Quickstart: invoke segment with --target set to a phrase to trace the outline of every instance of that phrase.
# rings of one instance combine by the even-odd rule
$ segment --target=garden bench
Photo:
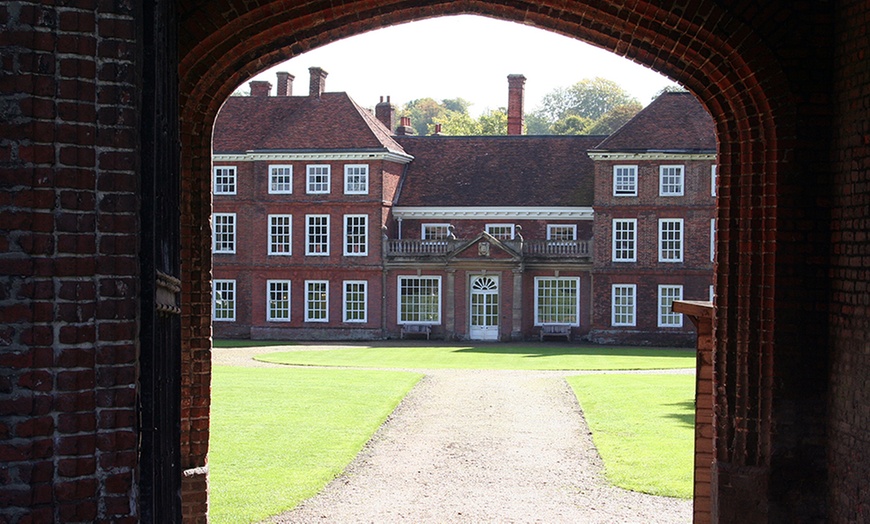
[[[570,341],[571,333],[571,329],[570,325],[564,324],[545,324],[541,326],[540,336],[540,340],[543,341],[545,337],[549,336],[550,337],[564,336],[568,342]]]
[[[401,330],[401,338],[404,339],[406,335],[425,335],[428,341],[431,333],[431,326],[423,324],[403,324]]]

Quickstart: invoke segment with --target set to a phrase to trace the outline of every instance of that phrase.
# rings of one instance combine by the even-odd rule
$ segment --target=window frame
[[[347,214],[343,216],[343,256],[368,256],[368,241],[369,237],[368,233],[369,227],[368,214]],[[352,235],[348,232],[351,227],[358,227],[358,225],[350,226],[349,221],[355,219],[364,219],[362,238],[362,242],[351,243],[350,240]],[[362,250],[358,252],[354,252],[349,249],[353,245],[361,246]]]
[[[345,323],[364,323],[368,322],[367,314],[368,312],[368,281],[364,280],[345,280],[342,284],[342,321]],[[361,310],[362,318],[349,319],[349,314],[353,311],[358,312],[360,309],[353,309],[349,308],[349,293],[348,286],[362,286],[361,292],[358,290],[350,291],[350,293],[362,293]],[[360,303],[360,301],[355,301],[355,303]]]
[[[421,239],[424,240],[438,241],[441,240],[448,240],[450,232],[449,229],[450,223],[422,223],[421,226]],[[427,235],[427,231],[430,229],[441,228],[443,227],[444,231],[444,237],[434,238]]]
[[[561,242],[572,242],[577,241],[577,229],[578,229],[576,224],[547,224],[547,228],[546,237],[548,241]],[[572,238],[568,239],[552,239],[553,233],[552,234],[554,228],[565,228],[571,231]]]
[[[611,284],[611,327],[636,327],[637,323],[637,284]],[[618,290],[631,290],[631,313],[631,322],[617,322],[617,304],[616,302]],[[620,307],[626,307],[628,306],[620,305]]]
[[[434,325],[440,325],[442,316],[442,303],[443,299],[442,278],[440,275],[397,275],[397,291],[396,295],[397,315],[397,325],[411,324]],[[403,282],[409,280],[425,280],[437,282],[437,296],[438,298],[435,313],[436,318],[433,320],[403,320]]]
[[[326,214],[307,214],[305,222],[305,256],[330,256],[330,215]],[[312,250],[312,247],[320,244],[312,242],[312,234],[311,227],[324,227],[326,232],[322,233],[325,238],[324,248],[323,251]],[[316,224],[312,226],[312,219],[325,218],[325,224]]]
[[[369,193],[370,168],[368,164],[346,164],[344,167],[344,194],[351,195],[365,195]],[[350,183],[349,178],[352,176],[361,176],[358,174],[353,174],[348,172],[352,169],[364,168],[365,171],[364,176],[364,189],[360,190],[349,190]]]
[[[504,223],[490,223],[485,225],[485,231],[491,236],[499,240],[514,240],[516,232],[516,224]],[[509,238],[503,238],[498,234],[494,234],[489,230],[498,228],[509,228],[510,232]]]
[[[536,276],[534,279],[534,326],[539,326],[557,324],[569,325],[575,327],[580,327],[580,290],[580,276],[567,277],[545,276]],[[546,322],[541,320],[540,307],[542,307],[540,299],[541,284],[546,281],[563,282],[574,282],[574,310],[572,314],[574,317],[574,322]],[[556,304],[557,307],[562,304]]]
[[[266,281],[266,322],[290,322],[292,315],[292,283],[290,280],[278,279],[271,279]],[[272,307],[272,304],[279,301],[272,298],[274,293],[283,293],[286,292],[286,317],[279,317],[273,314],[277,311],[285,311],[284,308],[278,309]],[[273,285],[286,285],[286,290],[277,290],[273,289]]]
[[[238,185],[238,171],[237,166],[213,166],[212,191],[213,195],[237,195]],[[231,183],[226,182],[219,185],[222,186],[232,185],[232,191],[218,191],[219,186],[218,181],[219,176],[218,172],[226,170],[231,173]]]
[[[306,194],[312,195],[323,194],[331,194],[331,164],[308,164],[306,167]],[[312,177],[317,177],[321,176],[326,179],[324,180],[314,182]],[[325,169],[325,173],[314,173],[314,171],[318,169]],[[324,186],[326,189],[312,189],[315,184],[317,187]]]
[[[237,234],[238,226],[236,213],[212,213],[212,254],[236,254],[237,246]],[[229,226],[233,230],[229,232],[223,231],[219,233],[218,228],[218,218],[231,218],[231,223]],[[227,241],[225,240],[219,241],[219,234],[224,235],[231,235],[231,240]],[[219,242],[221,245],[232,243],[231,249],[218,249]],[[223,224],[222,227],[227,227],[228,224]]]
[[[637,218],[613,218],[611,231],[612,243],[612,254],[611,258],[612,262],[637,262],[638,243],[637,238]],[[631,224],[631,232],[634,237],[630,239],[631,245],[631,257],[621,257],[617,256],[620,251],[627,251],[629,248],[618,247],[618,242],[627,242],[630,240],[617,238],[618,228],[618,224]]]
[[[212,320],[216,322],[236,322],[236,297],[237,293],[236,288],[236,279],[212,279]],[[231,298],[227,299],[222,297],[221,301],[230,301],[232,305],[231,310],[231,316],[227,317],[218,316],[218,311],[228,311],[225,307],[218,308],[218,297],[220,293],[227,293],[231,293]],[[221,290],[217,289],[222,285],[227,285],[232,289],[226,290]]]
[[[268,167],[268,194],[293,194],[293,164],[270,164]],[[275,188],[276,185],[275,178],[281,176],[286,176],[290,179],[286,182],[282,183],[282,186],[285,185],[289,187],[289,189],[281,190]],[[287,169],[288,169],[290,173],[277,174],[273,171]]]
[[[288,214],[267,214],[268,228],[267,236],[268,248],[268,256],[292,256],[292,215]],[[287,241],[281,245],[286,245],[286,251],[276,251],[275,248],[279,243],[275,241],[275,237],[286,235]],[[272,222],[277,219],[287,219],[288,223],[285,225],[277,225]],[[286,232],[276,234],[274,230],[277,227],[281,227],[286,228]]]
[[[712,263],[715,259],[716,247],[716,219],[712,218],[710,221],[710,260]]]
[[[685,165],[661,165],[659,168],[659,196],[664,197],[675,197],[684,196],[685,192]],[[666,174],[666,170],[670,170],[673,169],[678,169],[679,173],[678,177],[679,183],[679,191],[671,191],[665,192],[665,186],[669,187],[676,184],[672,182],[665,184],[665,180],[667,176],[674,176],[671,174]]]
[[[711,196],[716,198],[717,194],[717,186],[718,168],[718,164],[711,164]]]
[[[329,280],[304,280],[304,321],[312,323],[329,323]],[[324,298],[316,300],[319,307],[322,302],[322,307],[314,308],[312,306],[313,302],[311,296],[312,293],[322,293]],[[322,290],[316,289],[312,290],[312,286],[323,286]],[[322,313],[322,317],[313,317],[313,313]]]
[[[662,328],[683,328],[683,314],[671,311],[671,305],[674,300],[683,300],[683,285],[679,284],[658,284],[657,301],[657,327]],[[666,297],[662,294],[664,290],[678,290],[678,296],[672,297]],[[666,298],[670,298],[670,302],[666,307],[663,301]],[[664,321],[669,318],[679,320],[669,323]]]
[[[685,246],[685,230],[684,219],[680,218],[660,218],[658,221],[658,262],[663,263],[680,263],[684,262]],[[663,238],[665,232],[662,226],[667,223],[679,224],[679,238],[675,240]],[[677,258],[665,258],[665,242],[679,242],[679,254]],[[673,248],[668,248],[668,252],[676,250]]]
[[[614,197],[632,197],[638,195],[638,175],[639,169],[638,165],[613,165],[613,180],[612,189]],[[620,176],[625,176],[618,173],[621,170],[631,170],[633,182],[632,189],[620,189]]]

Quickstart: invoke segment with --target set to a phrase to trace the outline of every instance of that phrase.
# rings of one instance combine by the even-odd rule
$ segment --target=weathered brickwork
[[[835,116],[837,133],[834,144],[836,162],[834,179],[831,240],[832,257],[831,264],[832,283],[830,309],[831,348],[828,464],[830,518],[830,522],[864,522],[870,520],[870,495],[866,482],[870,475],[870,457],[864,450],[870,449],[870,334],[870,88],[870,33],[870,11],[864,1],[845,2],[838,16],[838,50],[835,62],[836,80]]]
[[[138,269],[136,141],[136,28],[133,11],[127,5],[79,1],[68,6],[34,2],[9,2],[0,7],[3,99],[0,138],[0,418],[0,520],[10,522],[136,521],[137,411],[136,398],[137,358]]]
[[[411,0],[316,1],[297,3],[179,0],[178,5],[182,158],[182,451],[185,518],[192,523],[205,521],[210,369],[210,130],[222,101],[238,85],[263,68],[329,41],[416,18],[459,13],[476,13],[539,26],[584,39],[667,74],[690,88],[712,113],[718,130],[720,166],[719,229],[714,325],[715,455],[711,505],[718,522],[860,522],[868,519],[868,433],[868,254],[868,87],[867,31],[870,8],[864,1],[809,2],[737,0],[730,2],[695,0],[668,5],[640,0],[564,2],[554,0],[502,3],[468,0],[432,4]],[[136,404],[138,275],[137,98],[144,86],[138,84],[136,56],[143,51],[131,3],[84,0],[73,3],[18,1],[0,4],[0,130],[0,462],[0,518],[10,522],[132,522],[138,519]]]

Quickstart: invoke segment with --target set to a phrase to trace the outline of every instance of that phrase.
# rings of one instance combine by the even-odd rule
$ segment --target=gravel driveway
[[[316,496],[272,521],[280,523],[682,523],[691,522],[692,508],[690,501],[645,495],[608,486],[603,477],[602,465],[575,397],[565,381],[566,372],[471,370],[423,370],[425,376],[345,471]],[[276,348],[215,349],[215,364],[266,365],[249,360],[253,354],[272,351]]]

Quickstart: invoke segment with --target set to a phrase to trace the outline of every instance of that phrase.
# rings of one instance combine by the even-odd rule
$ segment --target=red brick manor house
[[[215,123],[213,167],[213,315],[215,336],[266,339],[382,339],[412,335],[461,340],[517,340],[555,336],[601,342],[640,344],[690,344],[694,339],[693,327],[670,308],[673,299],[711,300],[715,221],[715,134],[711,118],[691,93],[664,93],[612,136],[522,136],[524,76],[509,75],[508,136],[415,136],[406,118],[396,127],[393,107],[382,99],[373,113],[357,105],[346,93],[325,92],[326,71],[311,67],[309,93],[293,97],[291,74],[279,73],[275,97],[268,82],[251,82],[251,96],[229,98]]]

